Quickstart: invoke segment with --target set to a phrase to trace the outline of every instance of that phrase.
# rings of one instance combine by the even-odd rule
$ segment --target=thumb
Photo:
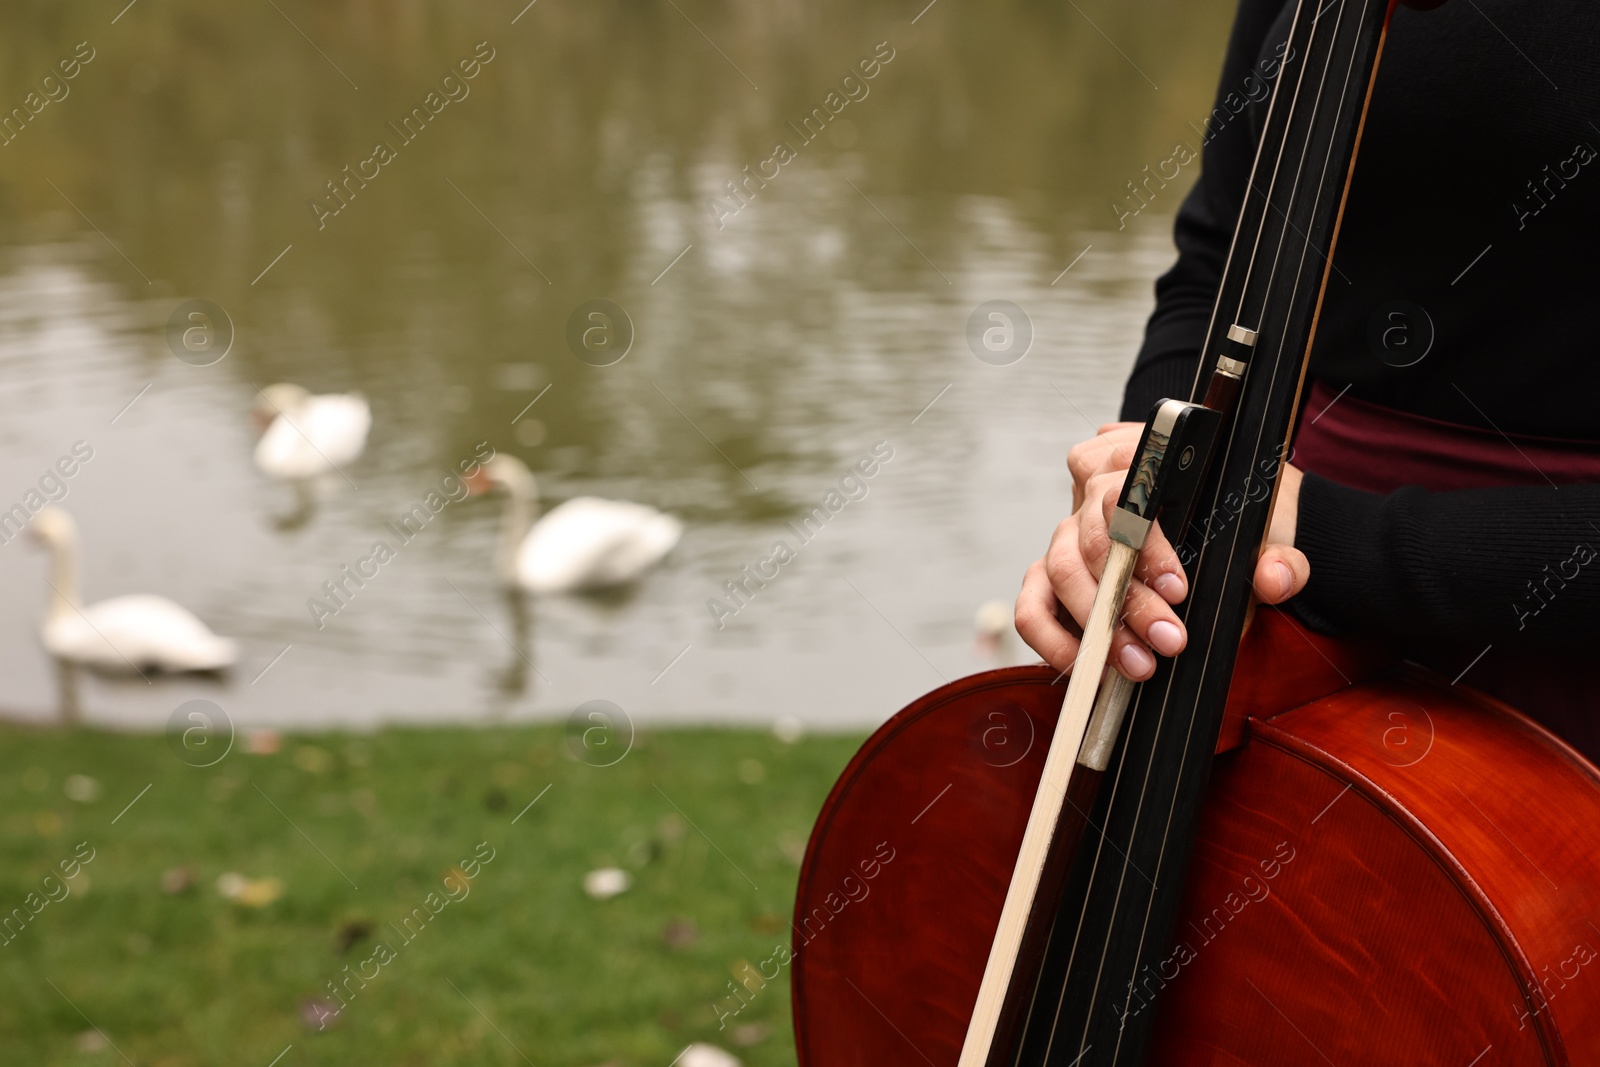
[[[1263,550],[1255,569],[1254,588],[1257,598],[1266,604],[1280,604],[1302,591],[1311,575],[1309,561],[1303,552],[1291,546],[1273,543]]]

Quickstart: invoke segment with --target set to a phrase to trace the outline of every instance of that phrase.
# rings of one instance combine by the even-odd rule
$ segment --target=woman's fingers
[[[1151,524],[1135,570],[1135,576],[1158,595],[1167,604],[1180,604],[1187,595],[1187,577],[1176,552],[1159,525]],[[1080,516],[1080,545],[1097,579],[1102,572],[1110,541],[1109,529],[1124,477],[1123,473],[1097,475],[1089,481],[1089,495],[1100,500],[1099,509],[1084,508]]]
[[[1068,467],[1076,482],[1083,482],[1106,467],[1108,459],[1114,455],[1120,457],[1120,466],[1124,469],[1131,464],[1131,455],[1142,431],[1142,423],[1118,423],[1103,427],[1100,434],[1077,444],[1068,453]]]
[[[1091,612],[1110,549],[1109,522],[1143,428],[1139,423],[1115,423],[1102,426],[1097,436],[1072,448],[1067,460],[1074,482],[1074,514],[1058,525],[1044,558],[1030,566],[1016,605],[1016,627],[1027,643],[1057,669],[1066,670],[1079,652],[1081,629]],[[1187,634],[1173,607],[1188,596],[1188,580],[1175,550],[1157,525],[1150,528],[1125,596],[1122,615],[1112,641],[1109,663],[1131,680],[1141,681],[1155,673],[1156,655],[1174,656],[1186,646]],[[1299,593],[1308,581],[1310,569],[1306,555],[1292,547],[1299,471],[1286,465],[1268,539],[1254,573],[1254,591],[1259,601],[1277,605]]]
[[[1163,655],[1176,655],[1186,644],[1186,634],[1170,604],[1181,601],[1187,590],[1174,552],[1157,530],[1153,530],[1146,553],[1142,553],[1139,567],[1156,585],[1137,579],[1129,583],[1124,601],[1122,619],[1111,643],[1110,662],[1132,680],[1142,680],[1153,674],[1156,662],[1150,648]],[[1110,547],[1106,514],[1120,487],[1121,478],[1115,475],[1096,475],[1088,484],[1089,501],[1077,514],[1059,526],[1044,560],[1045,573],[1058,600],[1081,628],[1086,623],[1096,597]]]
[[[1187,642],[1186,630],[1173,609],[1187,595],[1187,581],[1174,553],[1158,527],[1152,527],[1136,564],[1134,578],[1128,585],[1124,600],[1121,626],[1113,644],[1113,662],[1132,680],[1142,680],[1154,672],[1155,662],[1146,646],[1163,656],[1171,657],[1183,650]]]
[[[1085,504],[1077,511],[1079,551],[1097,582],[1102,572],[1110,548],[1109,525],[1109,514],[1119,493],[1123,478],[1120,474],[1105,473],[1092,476],[1087,483]]]
[[[1310,575],[1309,561],[1303,552],[1291,546],[1280,544],[1267,544],[1258,560],[1253,581],[1255,594],[1260,601],[1269,604],[1279,604],[1297,594],[1305,587]]]
[[[1029,569],[1030,578],[1039,569],[1052,602],[1059,602],[1080,629],[1089,616],[1099,581],[1089,570],[1078,548],[1074,530],[1055,539],[1046,558]],[[1141,681],[1153,674],[1157,662],[1145,643],[1126,625],[1119,625],[1113,637],[1107,661],[1132,680]],[[1018,632],[1054,666],[1063,669],[1077,654],[1080,642],[1076,635],[1072,636],[1070,654],[1061,663],[1047,654],[1047,647],[1054,649],[1060,636],[1031,617],[1028,624],[1050,645],[1044,646],[1035,642],[1023,629],[1023,601],[1018,599]],[[1036,610],[1036,602],[1044,597],[1041,592],[1030,599],[1030,611]],[[1028,595],[1029,585],[1025,579],[1024,591]],[[1138,583],[1129,583],[1131,593]]]
[[[1044,573],[1056,599],[1080,628],[1087,619],[1098,584],[1098,572],[1085,557],[1079,527],[1079,516],[1085,513],[1081,511],[1062,522],[1057,528],[1042,562]]]
[[[1098,435],[1074,446],[1068,453],[1068,467],[1074,483],[1074,511],[1082,505],[1087,481],[1096,474],[1114,471],[1124,471],[1131,465],[1134,451],[1142,430],[1142,423],[1113,423],[1101,427]]]
[[[1187,594],[1187,578],[1176,551],[1159,525],[1153,523],[1150,527],[1135,570],[1136,577],[1155,590],[1167,604],[1180,604]],[[1116,490],[1107,492],[1102,499],[1102,505],[1098,519],[1107,531],[1106,538],[1109,542],[1109,527],[1120,492],[1122,476],[1118,475],[1115,482]]]
[[[1068,671],[1076,657],[1080,639],[1063,625],[1057,613],[1058,600],[1045,571],[1045,561],[1041,559],[1032,564],[1026,571],[1015,608],[1015,624],[1020,637],[1052,667],[1060,671]]]

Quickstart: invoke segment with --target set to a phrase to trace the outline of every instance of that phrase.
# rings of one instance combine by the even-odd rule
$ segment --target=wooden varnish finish
[[[1156,1063],[1255,1063],[1270,1044],[1279,1063],[1464,1063],[1523,1064],[1600,1062],[1600,931],[1590,924],[1600,905],[1600,852],[1593,844],[1600,817],[1600,782],[1593,767],[1553,736],[1497,701],[1408,668],[1252,726],[1251,742],[1217,769],[1187,890],[1193,911],[1208,912],[1247,874],[1248,852],[1270,853],[1270,839],[1294,841],[1297,854],[1260,910],[1252,903],[1239,913],[1241,939],[1227,934],[1200,948],[1164,1003]],[[1388,1032],[1407,1039],[1388,1052],[1378,1036]],[[1216,998],[1232,1008],[1207,1020]],[[1228,1048],[1254,1050],[1256,1058],[1241,1057]]]
[[[824,805],[803,863],[794,920],[793,998],[801,1063],[839,1067],[932,1062],[953,1065],[957,1061],[1065,690],[1048,667],[990,671],[936,690],[904,709],[876,732],[851,761]],[[861,866],[885,844],[895,855],[870,882],[863,879]],[[867,895],[851,901],[845,877],[853,877]]]
[[[1246,723],[1246,743],[1220,758],[1205,803],[1175,954],[1141,985],[1155,991],[1159,1024],[1152,1064],[1438,1064],[1444,1067],[1600,1063],[1600,888],[1600,851],[1590,845],[1600,821],[1600,779],[1591,765],[1525,717],[1483,696],[1407,667],[1349,686],[1381,658],[1310,634],[1275,612],[1263,610],[1246,638],[1228,721]],[[793,994],[801,1065],[955,1064],[1064,687],[1047,667],[990,671],[932,693],[897,714],[863,746],[823,806],[802,871],[795,916]],[[887,847],[895,857],[864,877]]]

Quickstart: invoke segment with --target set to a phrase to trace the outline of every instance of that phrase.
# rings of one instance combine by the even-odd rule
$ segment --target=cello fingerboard
[[[1188,649],[1140,687],[1088,824],[1101,830],[1087,835],[1073,865],[1025,1021],[1011,1053],[990,1061],[1029,1067],[1111,1067],[1143,1064],[1157,1012],[1147,1008],[1160,983],[1146,980],[1167,956],[1203,795],[1251,595],[1250,581],[1267,522],[1277,475],[1286,452],[1322,294],[1332,273],[1333,245],[1386,26],[1389,0],[1303,0],[1293,20],[1286,63],[1277,81],[1204,351],[1214,352],[1236,322],[1259,333],[1237,410],[1184,541],[1193,591],[1182,611],[1189,636]]]

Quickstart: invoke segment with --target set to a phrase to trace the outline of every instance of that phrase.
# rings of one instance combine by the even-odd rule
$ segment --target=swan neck
[[[51,570],[52,600],[50,612],[52,617],[74,615],[80,604],[78,585],[78,549],[76,538],[69,533],[64,533],[51,541]]]
[[[510,480],[507,486],[508,502],[503,514],[500,545],[497,558],[497,566],[502,576],[509,579],[515,577],[517,552],[522,541],[538,516],[539,502],[536,483],[531,475]]]

